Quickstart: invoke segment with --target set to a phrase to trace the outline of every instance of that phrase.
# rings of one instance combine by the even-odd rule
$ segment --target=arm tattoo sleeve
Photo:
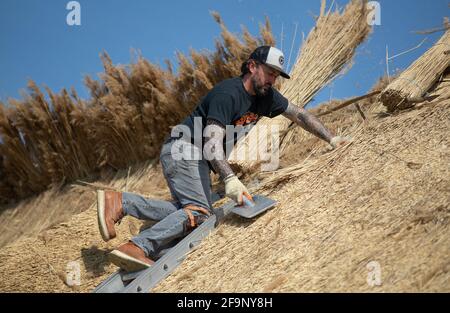
[[[234,174],[226,158],[225,153],[223,149],[223,140],[225,136],[226,132],[225,127],[220,123],[211,119],[207,119],[207,125],[204,130],[203,134],[205,139],[205,145],[203,151],[204,156],[211,164],[214,169],[220,176],[223,181],[226,177]]]
[[[294,122],[307,131],[311,133],[321,139],[329,143],[333,137],[332,133],[324,126],[320,120],[306,110],[293,104],[289,103],[288,107],[283,115]]]

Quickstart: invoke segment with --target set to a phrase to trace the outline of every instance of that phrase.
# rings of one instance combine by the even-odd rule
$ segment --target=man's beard
[[[262,97],[266,96],[270,88],[270,86],[260,85],[255,77],[250,81],[252,81],[253,89],[257,97]]]

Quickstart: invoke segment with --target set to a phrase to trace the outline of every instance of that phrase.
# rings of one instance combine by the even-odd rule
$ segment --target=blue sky
[[[69,26],[66,22],[68,0],[0,0],[0,100],[4,101],[9,97],[20,98],[19,90],[25,88],[28,77],[34,79],[39,86],[47,85],[54,91],[74,87],[82,98],[88,98],[89,94],[83,83],[83,77],[88,74],[97,79],[97,73],[103,72],[99,54],[103,51],[107,51],[115,64],[128,64],[131,60],[131,48],[140,50],[144,57],[163,66],[165,58],[176,62],[175,51],[188,52],[190,48],[214,50],[214,40],[220,36],[220,29],[211,16],[210,11],[218,11],[229,29],[237,34],[244,24],[252,34],[258,34],[258,23],[263,22],[265,16],[269,16],[279,48],[282,26],[284,30],[283,50],[288,58],[296,22],[298,26],[295,49],[299,46],[302,32],[307,35],[314,24],[313,15],[319,12],[320,0],[194,0],[189,1],[175,0],[156,1],[150,0],[79,0],[81,7],[81,26]],[[406,67],[429,48],[442,34],[419,35],[412,32],[442,25],[444,16],[449,16],[449,0],[380,0],[381,10],[381,26],[374,26],[374,31],[367,42],[360,47],[351,70],[317,95],[312,105],[334,98],[344,98],[364,94],[386,70],[384,59],[387,44],[391,55],[413,48],[426,38],[425,43],[419,48],[395,59],[390,64],[391,71]],[[343,6],[348,1],[336,0],[337,5]]]

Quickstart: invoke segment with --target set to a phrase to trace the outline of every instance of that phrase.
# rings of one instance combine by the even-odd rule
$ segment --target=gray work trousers
[[[129,215],[142,220],[153,220],[158,222],[151,227],[140,232],[137,236],[133,237],[131,241],[142,249],[149,258],[156,260],[188,234],[192,231],[187,213],[182,209],[188,205],[194,205],[208,210],[212,213],[210,170],[207,161],[198,154],[202,151],[193,145],[184,143],[184,153],[179,152],[177,148],[180,140],[169,140],[163,145],[160,155],[160,160],[165,178],[169,187],[172,197],[172,202],[146,198],[136,194],[128,193],[123,193],[122,203],[125,215]],[[191,211],[198,224],[207,219],[206,215],[196,211]],[[192,160],[192,153],[197,154],[197,160]]]

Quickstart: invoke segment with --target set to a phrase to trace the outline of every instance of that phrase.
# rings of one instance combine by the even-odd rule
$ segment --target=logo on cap
[[[282,67],[284,63],[284,56],[280,56],[279,58],[279,62]]]

